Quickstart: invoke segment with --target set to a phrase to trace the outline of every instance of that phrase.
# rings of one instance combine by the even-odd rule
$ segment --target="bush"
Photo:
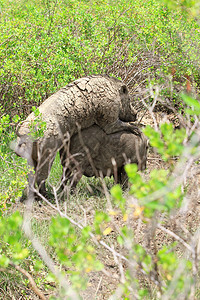
[[[134,101],[141,97],[141,87],[145,88],[150,84],[157,83],[162,84],[162,92],[172,100],[177,98],[177,93],[184,84],[189,91],[199,87],[199,47],[200,35],[197,23],[177,10],[171,10],[158,1],[137,1],[129,0],[126,4],[121,0],[108,6],[107,2],[70,1],[36,1],[16,2],[1,1],[1,30],[0,53],[3,63],[0,69],[1,97],[3,106],[9,114],[21,114],[25,116],[30,112],[31,106],[40,104],[46,98],[57,90],[76,78],[86,75],[98,73],[110,73],[125,80],[134,94]]]
[[[97,283],[89,296],[96,297],[100,290],[104,275],[106,279],[106,285],[112,287],[112,291],[106,291],[105,298],[118,299],[194,299],[199,297],[199,232],[196,224],[190,228],[186,213],[196,187],[192,182],[191,176],[198,178],[199,150],[199,124],[200,106],[193,93],[198,97],[199,79],[199,26],[195,19],[196,5],[193,1],[174,1],[138,0],[118,1],[73,1],[16,1],[0,1],[1,9],[1,30],[0,53],[3,63],[0,69],[1,95],[2,102],[0,128],[1,137],[0,154],[1,158],[0,223],[0,253],[1,291],[7,299],[12,296],[37,296],[42,299],[46,297],[45,292],[52,299],[79,299],[85,294],[82,290],[90,288],[93,280]],[[119,184],[108,190],[104,181],[100,179],[105,197],[90,196],[81,192],[73,195],[68,195],[63,203],[59,201],[56,187],[59,170],[57,159],[51,183],[53,188],[55,203],[43,198],[45,205],[22,206],[16,201],[26,184],[26,176],[29,171],[24,160],[16,157],[9,149],[9,142],[15,138],[14,126],[30,112],[33,105],[37,105],[59,88],[76,78],[95,73],[108,73],[122,78],[128,85],[136,102],[140,97],[152,116],[156,101],[164,103],[169,109],[178,110],[182,128],[175,131],[172,124],[164,123],[153,127],[147,126],[144,130],[150,141],[151,146],[159,155],[159,170],[153,170],[148,174],[139,174],[135,165],[126,165],[130,185],[128,191],[123,192]],[[33,132],[35,137],[40,136],[45,128],[38,111],[34,106],[33,110],[42,126],[41,131]],[[198,211],[195,205],[194,217],[198,219]],[[180,94],[180,90],[186,90],[188,94]],[[22,212],[15,211],[18,206]]]

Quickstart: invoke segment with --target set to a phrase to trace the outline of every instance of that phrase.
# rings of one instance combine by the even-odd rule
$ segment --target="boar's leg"
[[[35,156],[34,154],[34,165],[35,175],[34,173],[35,179],[35,183],[37,184],[39,193],[43,196],[46,197],[47,197],[47,192],[46,188],[45,183],[47,179],[51,169],[56,153],[57,152],[53,150],[55,149],[45,149],[42,154],[38,150]]]
[[[124,190],[128,188],[128,177],[124,169],[124,166],[120,166],[122,167],[118,168],[118,182],[122,187]]]
[[[124,166],[121,166],[121,167],[117,169],[117,183],[119,183],[121,185],[124,190],[128,188],[128,177],[124,169]]]

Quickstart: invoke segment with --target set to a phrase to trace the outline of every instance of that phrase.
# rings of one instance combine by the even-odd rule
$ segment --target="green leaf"
[[[5,255],[0,255],[0,266],[4,267],[4,268],[8,267],[10,261],[8,257]]]
[[[181,96],[184,102],[188,105],[194,108],[194,113],[198,113],[199,115],[200,111],[200,103],[198,102],[199,101],[193,98],[188,95],[184,94],[181,95]],[[192,110],[191,111],[192,113]]]
[[[123,199],[122,190],[120,186],[121,185],[116,185],[112,187],[111,191],[111,195],[115,198],[119,200],[122,200]]]
[[[199,111],[190,109],[188,109],[186,107],[185,111],[186,113],[192,116],[195,115],[199,116],[200,114],[200,109]]]

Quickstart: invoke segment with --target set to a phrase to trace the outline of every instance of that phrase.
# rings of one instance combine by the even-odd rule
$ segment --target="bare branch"
[[[180,237],[170,230],[159,224],[157,224],[157,227],[174,238],[187,248],[193,255],[195,251],[188,243],[187,243]]]
[[[12,266],[21,273],[27,277],[33,290],[38,297],[43,300],[46,300],[47,299],[44,295],[41,290],[39,290],[33,278],[30,274],[30,273],[26,271],[26,270],[22,268],[18,265],[14,265],[16,264],[10,262],[11,267]]]

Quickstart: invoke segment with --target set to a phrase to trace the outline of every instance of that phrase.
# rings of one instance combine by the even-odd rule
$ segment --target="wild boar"
[[[132,131],[133,133],[140,134],[139,130],[134,124],[128,123],[136,120],[136,110],[131,106],[128,90],[125,84],[121,81],[111,77],[100,75],[94,75],[79,79],[69,84],[48,98],[39,106],[39,110],[42,116],[42,120],[46,122],[46,129],[42,138],[34,139],[30,138],[30,124],[35,118],[34,113],[31,113],[18,129],[17,132],[18,137],[16,142],[12,147],[17,154],[26,158],[29,164],[35,168],[35,181],[40,188],[40,193],[45,193],[45,189],[44,182],[47,178],[56,153],[62,146],[65,137],[67,133],[72,137],[77,131],[77,125],[82,129],[87,128],[95,124],[102,128],[106,134],[110,134],[124,130]]]
[[[98,125],[94,125],[89,128],[82,130],[80,133],[73,136],[70,141],[70,146],[63,147],[60,151],[61,163],[63,167],[63,176],[62,180],[63,184],[62,187],[63,189],[69,180],[73,189],[79,181],[83,174],[88,177],[97,176],[109,176],[114,175],[115,181],[125,186],[127,182],[127,177],[125,176],[124,165],[128,163],[136,163],[139,170],[144,170],[146,167],[147,158],[148,140],[143,133],[136,135],[133,132],[123,131],[107,135]]]

